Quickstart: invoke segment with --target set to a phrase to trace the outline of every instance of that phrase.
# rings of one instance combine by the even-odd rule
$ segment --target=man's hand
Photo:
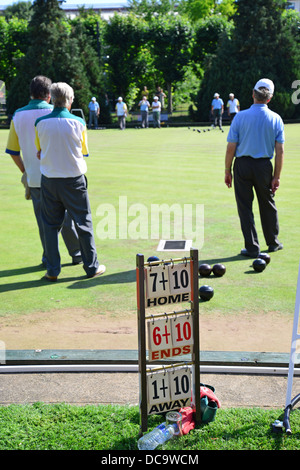
[[[230,188],[232,187],[232,175],[230,170],[225,170],[225,183],[229,189]]]
[[[225,183],[229,189],[230,188],[232,187],[232,173],[231,171],[232,167],[232,163],[234,158],[237,145],[236,143],[228,142],[226,151],[225,160]]]
[[[25,189],[25,198],[26,200],[30,200],[31,198],[30,189],[28,185],[27,179],[27,175],[25,170],[22,176],[21,181]]]
[[[273,177],[271,184],[272,193],[274,194],[279,187],[280,185],[280,179],[278,178]]]

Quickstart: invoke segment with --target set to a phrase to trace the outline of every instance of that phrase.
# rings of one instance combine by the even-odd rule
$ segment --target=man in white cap
[[[221,131],[222,129],[222,115],[224,111],[224,103],[219,94],[215,92],[211,105],[211,111],[213,115],[214,120],[214,124],[213,127],[217,127],[217,124],[219,127]]]
[[[240,221],[246,247],[240,251],[242,255],[256,258],[260,252],[260,248],[252,209],[253,199],[253,187],[255,190],[260,212],[260,218],[264,236],[269,252],[279,251],[283,246],[278,239],[279,230],[278,215],[274,199],[275,193],[279,186],[284,156],[284,125],[280,116],[267,107],[274,94],[274,85],[272,81],[264,78],[258,81],[255,86],[252,94],[254,103],[249,109],[238,112],[231,124],[227,139],[227,147],[225,161],[225,184],[230,188],[232,184],[232,164],[234,159],[234,165],[233,169],[235,194]],[[274,169],[271,161],[274,155],[275,150]]]
[[[96,97],[92,97],[88,107],[89,109],[89,124],[88,126],[90,130],[94,124],[94,129],[97,129],[98,127],[98,118],[100,114],[100,108],[99,104],[96,100]]]
[[[119,97],[117,102],[116,105],[116,112],[118,120],[118,123],[121,130],[125,130],[126,126],[127,106],[124,102],[122,97]]]

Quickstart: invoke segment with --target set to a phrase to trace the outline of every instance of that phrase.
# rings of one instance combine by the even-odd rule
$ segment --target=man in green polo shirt
[[[39,230],[40,237],[43,249],[42,260],[43,264],[46,265],[44,238],[44,228],[41,217],[40,191],[41,183],[41,178],[40,163],[36,156],[37,152],[35,144],[35,122],[39,117],[44,116],[52,112],[53,106],[49,104],[51,96],[50,97],[51,80],[43,76],[35,76],[30,83],[30,93],[31,99],[25,107],[19,109],[15,112],[11,122],[9,135],[7,143],[6,151],[12,158],[15,163],[23,174],[22,179],[28,189],[26,193],[28,199],[32,198],[33,207]],[[81,263],[82,260],[78,237],[74,223],[66,211],[64,223],[61,232],[69,253],[72,259],[73,264]]]

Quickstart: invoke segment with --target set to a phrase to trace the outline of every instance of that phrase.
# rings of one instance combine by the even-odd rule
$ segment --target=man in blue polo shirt
[[[268,104],[274,95],[274,83],[268,79],[261,79],[256,84],[253,90],[253,96],[254,104],[248,109],[237,114],[232,122],[227,139],[227,147],[225,159],[225,184],[230,188],[232,184],[232,164],[234,159],[234,165],[233,169],[235,194],[240,221],[246,247],[240,251],[242,255],[255,258],[259,255],[260,249],[252,208],[253,200],[253,187],[256,194],[260,212],[260,216],[264,237],[270,253],[284,248],[278,239],[279,230],[278,215],[274,199],[275,192],[279,188],[284,156],[284,126],[281,117],[269,109]],[[271,162],[275,152],[274,169]]]
[[[212,126],[216,128],[217,124],[222,131],[222,117],[224,110],[224,103],[219,94],[215,92],[211,105],[211,111],[213,115],[214,121],[214,125]]]
[[[95,97],[92,97],[92,98],[88,106],[89,110],[89,129],[91,129],[94,124],[94,129],[98,129],[98,120],[100,113],[100,107],[98,102],[97,102]]]

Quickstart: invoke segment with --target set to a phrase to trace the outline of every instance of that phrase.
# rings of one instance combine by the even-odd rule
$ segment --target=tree
[[[29,98],[29,86],[24,88],[24,84],[29,84],[32,78],[39,74],[45,75],[54,81],[64,81],[74,88],[75,96],[74,107],[81,107],[86,113],[91,94],[89,81],[80,56],[80,49],[79,44],[76,38],[70,36],[70,28],[66,20],[64,13],[60,8],[57,0],[36,0],[33,4],[33,13],[28,26],[29,44],[26,55],[20,59],[17,64],[17,74],[9,90],[7,101],[8,112],[11,113],[17,108],[26,104]]]
[[[221,2],[216,0],[181,0],[178,6],[179,13],[185,14],[189,18],[192,23],[196,22],[201,19],[205,19],[214,15],[221,15],[225,18],[230,18],[234,14],[235,10],[235,0],[222,0]]]
[[[174,13],[178,10],[178,0],[128,0],[129,8],[132,13],[137,16],[141,17],[147,21],[149,21],[154,17],[163,16],[167,14]]]
[[[8,90],[12,81],[16,74],[16,63],[18,59],[25,55],[28,45],[27,22],[24,20],[13,17],[7,22],[4,17],[0,16],[0,80],[4,81]]]
[[[183,79],[186,67],[189,63],[191,55],[192,30],[188,21],[179,16],[168,16],[168,17],[153,19],[149,24],[149,33],[152,40],[151,49],[153,53],[155,67],[160,73],[163,80],[167,84],[168,100],[168,112],[172,113],[172,86]],[[163,84],[158,83],[159,86]]]
[[[284,13],[284,3],[280,0],[245,0],[237,2],[237,10],[233,18],[234,29],[231,35],[221,35],[218,48],[215,54],[207,57],[205,65],[206,70],[198,96],[197,103],[198,110],[197,119],[207,120],[208,111],[214,92],[218,92],[226,99],[229,92],[233,92],[239,98],[242,108],[248,108],[252,103],[252,89],[258,78],[267,77],[273,80],[275,84],[275,93],[270,106],[284,117],[291,117],[298,112],[291,104],[290,94],[292,81],[289,77],[299,72],[299,26],[291,16]]]
[[[149,57],[148,51],[145,47],[147,27],[145,21],[130,14],[125,16],[115,14],[107,25],[105,36],[105,40],[107,44],[107,71],[112,90],[115,95],[119,95],[126,99],[129,106],[133,104],[137,95],[139,86],[138,86],[147,73],[149,63],[151,66],[151,57]],[[127,101],[131,96],[131,103]],[[132,90],[136,90],[133,94]]]
[[[6,7],[4,11],[4,16],[7,21],[9,21],[14,17],[28,21],[30,20],[32,14],[31,3],[31,2],[20,1],[20,2],[12,4],[12,5]]]
[[[194,37],[192,55],[192,62],[203,65],[205,58],[209,55],[216,54],[219,46],[222,35],[229,36],[233,29],[233,23],[222,16],[218,15],[214,15],[198,21],[194,25],[194,31],[193,35]]]
[[[91,92],[91,97],[96,95],[101,110],[98,123],[111,123],[109,104],[106,96],[108,87],[107,78],[105,72],[105,51],[104,34],[105,26],[104,22],[99,15],[90,10],[86,10],[82,9],[77,17],[69,21],[71,28],[70,38],[76,39],[79,49],[79,56],[84,69],[89,81],[89,85]],[[87,113],[87,103],[85,103],[85,110]]]

